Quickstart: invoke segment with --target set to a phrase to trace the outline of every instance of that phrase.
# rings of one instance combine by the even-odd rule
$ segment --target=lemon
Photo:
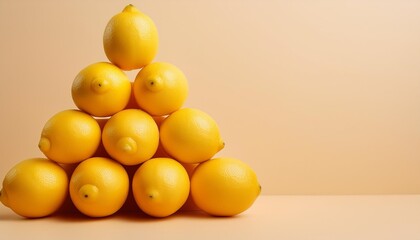
[[[156,151],[159,143],[159,132],[156,124],[152,117],[143,111],[136,109],[126,109],[112,116],[105,125],[102,135],[102,141],[105,148],[112,158],[125,165],[134,165],[139,164],[151,158]]]
[[[135,173],[132,182],[132,189],[135,200],[140,209],[149,215],[156,217],[165,217],[174,213],[179,209],[180,209],[187,199],[190,189],[190,183],[188,174],[182,165],[175,160],[168,158],[155,158],[147,161],[141,165]]]
[[[184,108],[173,113],[164,120],[160,128],[160,139],[163,147],[166,152],[177,160],[184,163],[197,163],[202,162],[211,158],[224,147],[224,143],[221,137],[217,123],[206,113],[197,109],[189,108]]]
[[[148,64],[152,61],[157,53],[158,47],[158,33],[154,22],[146,15],[130,4],[124,8],[122,12],[117,14],[110,19],[105,29],[103,37],[103,44],[106,55],[110,61],[122,69],[127,70],[139,69]]]
[[[101,130],[96,120],[91,116],[83,112],[76,110],[65,110],[56,114],[49,119],[42,130],[40,140],[38,146],[41,151],[50,159],[60,163],[76,163],[91,157],[95,152],[100,144],[101,136]]]
[[[124,167],[115,161],[107,158],[97,157],[93,157],[81,162],[76,168],[71,176],[69,188],[72,201],[78,210],[84,214],[91,217],[103,217],[111,215],[118,211],[123,205],[127,197],[129,188],[129,179]]]
[[[131,84],[128,78],[124,72],[113,64],[104,62],[100,62],[89,65],[78,73],[73,82],[71,91],[73,100],[76,106],[80,109],[94,116],[103,117],[112,115],[124,109],[129,101],[131,93]]]
[[[187,80],[182,71],[172,64],[160,62],[155,62],[146,66],[139,71],[134,82],[134,95],[139,107],[152,115],[159,116],[169,114],[181,108],[186,100],[188,93],[188,85]]]
[[[56,163],[44,158],[33,158],[22,161],[16,165],[7,173],[3,182],[3,188],[0,192],[0,199],[3,204],[11,209],[16,213],[24,217],[32,218],[43,217],[47,216],[57,211],[66,199],[68,187],[68,178],[65,171]]]
[[[248,209],[256,199],[260,193],[261,189],[254,171],[247,165],[241,161],[233,158],[217,158],[201,163],[195,170],[191,179],[191,193],[194,201],[198,207],[209,214],[217,216],[232,216],[240,213]]]

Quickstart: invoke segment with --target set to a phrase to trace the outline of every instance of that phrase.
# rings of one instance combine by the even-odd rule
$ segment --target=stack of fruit
[[[48,120],[43,128],[38,147],[47,158],[33,158],[20,162],[10,170],[4,179],[0,197],[1,202],[20,215],[31,218],[47,216],[56,212],[68,198],[80,212],[90,217],[103,217],[111,215],[121,209],[131,192],[137,207],[147,214],[156,217],[166,217],[178,211],[190,199],[198,208],[211,215],[230,216],[238,214],[249,208],[260,193],[261,189],[254,171],[242,161],[232,158],[211,158],[224,147],[217,124],[209,115],[197,109],[182,108],[188,94],[188,82],[182,71],[172,64],[153,61],[158,47],[158,33],[152,20],[129,4],[123,11],[113,17],[105,28],[103,42],[106,55],[110,61],[91,64],[78,73],[72,85],[72,97],[78,109],[67,110],[57,113]],[[140,69],[133,84],[129,80],[124,71]]]

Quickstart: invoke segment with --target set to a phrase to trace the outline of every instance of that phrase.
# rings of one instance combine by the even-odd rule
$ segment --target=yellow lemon
[[[91,157],[95,152],[100,144],[101,136],[101,129],[96,120],[91,116],[83,112],[76,110],[64,110],[51,117],[46,123],[42,131],[40,140],[38,146],[41,151],[50,159],[60,163],[76,163]]]
[[[160,62],[156,62],[148,65],[141,69],[139,73],[138,73],[134,82],[134,95],[137,102],[140,107],[151,115],[160,116],[169,114],[181,108],[186,100],[188,93],[188,85],[187,80],[182,71],[172,64]]]
[[[92,64],[81,70],[75,78],[72,85],[72,97],[75,104],[78,108],[94,116],[102,117],[110,116],[120,111],[125,108],[129,101],[131,93],[131,84],[125,73],[113,64],[104,62],[101,62]]]
[[[105,125],[102,135],[102,141],[105,148],[112,158],[125,165],[134,165],[139,164],[151,158],[156,151],[159,143],[159,132],[156,124],[152,117],[143,111],[136,109],[126,109],[112,116]]]
[[[177,160],[184,163],[197,163],[202,162],[211,158],[225,146],[220,134],[218,126],[214,120],[207,114],[197,109],[188,108],[184,108],[173,113],[164,120],[160,128],[160,139],[163,147],[166,152]]]
[[[194,201],[198,207],[209,214],[217,216],[232,216],[240,213],[248,209],[256,199],[260,193],[261,189],[254,171],[247,165],[241,161],[233,158],[217,158],[202,163],[196,168],[191,179],[191,193]]]
[[[154,158],[147,161],[140,166],[133,177],[132,184],[132,189],[135,200],[140,209],[149,215],[156,217],[165,217],[174,213],[179,209],[180,209],[187,199],[190,191],[190,183],[188,174],[182,165],[175,160],[168,158]]]
[[[152,61],[157,53],[158,47],[158,31],[153,21],[146,15],[130,4],[124,8],[122,12],[117,14],[110,19],[105,29],[103,37],[103,44],[106,55],[110,61],[122,69],[127,70],[139,69],[148,64]]]
[[[123,205],[127,197],[129,188],[129,180],[128,175],[123,166],[111,159],[99,157],[93,157],[81,162],[74,171],[70,180],[70,196],[74,204],[79,211],[88,216],[95,217],[103,217],[111,215],[118,211]]]
[[[16,213],[24,217],[32,218],[43,217],[47,216],[57,211],[66,199],[68,187],[68,178],[64,169],[54,162],[44,158],[34,158],[25,160],[17,164],[7,173],[3,182],[3,188],[0,192],[0,199],[3,204],[11,209]]]

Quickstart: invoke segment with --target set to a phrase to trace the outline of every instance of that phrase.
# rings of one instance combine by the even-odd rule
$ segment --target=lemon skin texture
[[[172,64],[163,62],[155,62],[146,66],[140,70],[135,79],[133,88],[135,99],[139,107],[153,116],[161,116],[168,115],[181,108],[186,100],[188,95],[188,85],[187,78],[181,70]]]
[[[177,160],[183,163],[199,163],[210,159],[217,153],[224,148],[224,142],[222,139],[218,125],[210,116],[201,110],[190,108],[184,108],[173,113],[164,120],[160,127],[160,140],[165,152]]]
[[[125,165],[137,165],[151,158],[155,153],[159,144],[159,131],[156,123],[150,115],[143,111],[138,109],[126,109],[112,116],[105,125],[102,134],[102,141],[106,150],[112,158]]]
[[[49,216],[57,211],[64,202],[67,196],[68,188],[68,178],[66,172],[56,163],[45,158],[32,158],[20,162],[13,167],[6,175],[3,181],[3,187],[0,193],[0,201],[19,215],[29,218],[36,218]]]
[[[137,204],[142,211],[151,216],[158,217],[166,217],[173,214],[181,208],[186,201],[188,197],[190,189],[190,183],[188,174],[183,166],[175,160],[168,158],[153,158],[142,164],[135,173],[132,183],[132,190]]]
[[[231,216],[239,214],[248,209],[254,202],[261,192],[261,187],[257,179],[255,172],[247,165],[238,159],[230,158],[216,158],[202,163],[196,168],[191,179],[191,193],[194,201],[198,207],[208,214],[216,216]]]
[[[80,109],[96,117],[105,117],[110,116],[124,109],[128,103],[131,95],[131,84],[125,73],[113,64],[104,62],[100,62],[89,65],[78,73],[73,82],[71,91],[73,100],[76,106]]]
[[[91,116],[79,110],[64,110],[54,115],[47,121],[42,130],[40,139],[38,145],[39,149],[43,152],[46,157],[59,163],[68,164],[80,162],[92,156],[95,152],[100,144],[101,138],[101,130],[97,121]]]
[[[110,19],[105,29],[103,37],[103,44],[106,55],[111,62],[124,70],[128,70],[139,69],[152,62],[158,50],[159,40],[157,28],[151,18],[140,11],[132,5],[129,5],[124,8],[122,12],[117,14]]]
[[[129,178],[127,173],[122,165],[112,159],[100,157],[93,157],[81,162],[74,171],[70,180],[69,190],[72,201],[78,210],[84,214],[91,217],[105,217],[113,214],[119,210],[123,205],[128,195],[129,187]]]

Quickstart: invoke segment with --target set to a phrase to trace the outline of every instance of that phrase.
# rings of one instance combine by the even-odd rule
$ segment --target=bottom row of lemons
[[[44,158],[35,158],[22,161],[13,167],[7,174],[3,182],[3,188],[0,193],[0,201],[19,215],[30,218],[42,217],[50,215],[58,210],[68,198],[68,195],[76,208],[82,213],[91,217],[103,217],[111,215],[118,211],[128,200],[128,196],[132,193],[136,204],[142,211],[151,216],[158,217],[166,217],[176,212],[186,203],[187,199],[194,202],[199,209],[211,215],[220,216],[231,216],[241,213],[251,206],[261,191],[256,175],[250,167],[238,159],[230,158],[215,158],[196,165],[184,165],[171,158],[153,158],[136,167],[132,170],[111,159],[102,157],[92,157],[80,163],[74,168],[59,164]]]

